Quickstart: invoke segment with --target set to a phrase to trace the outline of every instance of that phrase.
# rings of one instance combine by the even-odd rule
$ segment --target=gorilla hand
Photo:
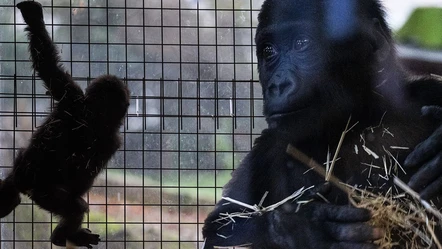
[[[32,28],[33,27],[40,27],[45,24],[44,23],[42,6],[39,2],[31,1],[25,1],[17,4],[17,8],[20,9],[21,12],[25,22],[28,25]]]
[[[374,228],[366,223],[371,217],[370,212],[365,209],[356,208],[349,206],[336,205],[317,202],[312,202],[302,207],[298,213],[275,210],[270,217],[270,221],[269,236],[273,238],[276,248],[287,248],[342,249],[358,248],[363,249],[373,249],[378,247],[372,241],[382,238],[384,234],[383,230],[379,228]],[[302,236],[298,235],[305,234]]]
[[[419,166],[420,168],[416,174],[409,181],[409,186],[419,192],[422,198],[426,199],[430,199],[442,193],[442,123],[441,121],[441,126],[434,131],[431,136],[417,146],[414,150],[406,159],[404,165],[407,167],[415,167]],[[421,108],[423,116],[429,116],[442,121],[442,111],[442,107],[436,106],[425,106]]]

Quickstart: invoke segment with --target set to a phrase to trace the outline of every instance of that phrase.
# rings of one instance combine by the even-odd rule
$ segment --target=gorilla
[[[269,206],[282,200],[303,187],[316,186],[312,191],[304,193],[306,199],[314,196],[315,192],[325,193],[328,202],[317,200],[298,207],[296,203],[287,203],[272,211],[250,216],[230,217],[228,221],[220,219],[225,214],[242,213],[245,207],[224,199],[220,200],[206,219],[203,229],[206,249],[229,246],[247,246],[252,248],[273,249],[277,248],[292,249],[346,249],[355,248],[366,249],[377,248],[373,241],[382,237],[385,231],[366,222],[372,217],[370,211],[349,206],[346,193],[324,183],[324,179],[303,164],[286,153],[287,145],[292,145],[319,163],[327,162],[329,152],[336,151],[342,134],[351,116],[351,129],[347,131],[339,151],[340,160],[336,162],[333,174],[343,182],[383,194],[393,186],[393,176],[399,177],[420,194],[422,198],[432,201],[440,207],[437,197],[442,193],[442,93],[442,78],[435,76],[413,76],[406,72],[399,63],[395,50],[391,31],[386,23],[383,9],[379,0],[265,0],[258,16],[258,24],[255,37],[259,76],[264,102],[264,113],[268,126],[256,140],[252,149],[233,174],[231,179],[224,188],[223,196],[251,205]],[[368,170],[367,165],[381,165]]]
[[[82,197],[91,187],[95,178],[101,171],[120,146],[119,129],[127,112],[129,104],[129,91],[122,81],[114,76],[108,75],[101,76],[91,82],[84,93],[60,64],[59,55],[45,27],[41,3],[33,1],[25,1],[16,5],[20,10],[27,25],[26,29],[30,43],[29,48],[34,69],[42,80],[49,93],[57,103],[52,112],[40,127],[34,133],[28,146],[22,149],[15,160],[12,172],[0,183],[0,218],[8,215],[20,202],[20,193],[26,194],[40,207],[61,218],[51,237],[52,243],[58,246],[65,246],[67,239],[76,245],[91,248],[99,242],[99,235],[92,233],[88,228],[81,228],[84,215],[89,210],[88,204]]]

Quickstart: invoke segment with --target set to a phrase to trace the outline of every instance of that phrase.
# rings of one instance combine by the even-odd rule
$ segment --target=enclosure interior
[[[262,116],[262,96],[257,77],[253,38],[261,0],[79,0],[40,0],[44,7],[45,22],[53,40],[57,45],[64,65],[83,89],[97,76],[110,73],[122,78],[131,91],[129,112],[121,130],[123,144],[106,169],[96,180],[90,192],[85,198],[90,204],[90,211],[84,225],[101,235],[102,241],[96,248],[163,248],[172,249],[202,248],[201,226],[207,214],[221,195],[221,187],[230,179],[230,174],[250,149],[253,141],[266,124]],[[31,135],[47,116],[54,104],[31,67],[22,17],[14,6],[18,1],[0,0],[0,179],[10,171],[19,148],[26,146]],[[23,196],[22,204],[11,214],[1,220],[0,231],[0,249],[55,248],[48,239],[58,220]]]

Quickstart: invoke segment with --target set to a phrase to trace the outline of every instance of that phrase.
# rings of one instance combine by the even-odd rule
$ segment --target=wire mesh
[[[106,169],[96,180],[86,199],[90,204],[90,212],[83,224],[101,235],[102,242],[95,248],[163,248],[172,249],[202,248],[201,227],[205,217],[221,194],[221,188],[228,181],[231,172],[251,148],[254,139],[265,125],[262,115],[261,91],[257,78],[253,39],[257,13],[261,4],[261,0],[88,0],[42,0],[47,28],[58,48],[65,67],[83,88],[95,77],[109,73],[124,79],[131,92],[131,104],[121,132],[123,144]],[[2,179],[10,171],[18,149],[27,145],[28,139],[49,113],[54,104],[31,68],[23,20],[14,5],[19,1],[0,0],[0,175]],[[54,248],[49,239],[57,219],[25,198],[15,211],[0,221],[0,248]]]

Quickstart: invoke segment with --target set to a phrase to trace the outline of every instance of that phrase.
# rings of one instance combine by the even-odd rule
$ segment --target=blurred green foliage
[[[431,49],[442,49],[442,8],[428,7],[424,7],[420,8],[417,8],[411,15],[408,20],[404,25],[397,33],[397,40],[404,44],[412,45],[424,48]]]

